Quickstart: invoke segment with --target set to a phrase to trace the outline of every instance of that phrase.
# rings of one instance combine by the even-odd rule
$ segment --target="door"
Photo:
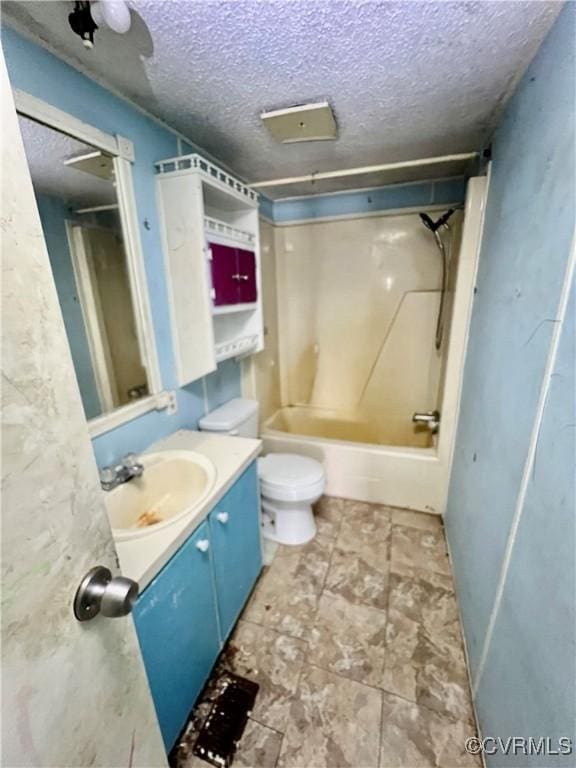
[[[100,616],[81,625],[72,614],[72,600],[81,579],[92,566],[103,565],[118,573],[117,560],[49,262],[3,58],[0,53],[2,129],[2,378],[2,766],[166,766],[166,759],[132,618],[106,619]]]
[[[213,293],[213,302],[215,306],[228,305],[238,303],[239,298],[239,294],[237,274],[237,264],[236,249],[225,245],[210,243],[209,246],[211,253],[211,268]]]
[[[203,523],[152,582],[138,600],[134,613],[140,643],[166,749],[171,749],[207,679],[220,650],[218,627],[210,558],[208,523]]]
[[[239,286],[239,303],[252,303],[257,301],[256,263],[255,253],[251,251],[243,249],[236,249],[237,253],[237,273],[240,281]]]
[[[94,350],[93,365],[96,379],[100,390],[111,395],[111,402],[106,398],[106,407],[102,410],[108,410],[130,403],[137,393],[139,397],[148,394],[146,371],[141,362],[128,270],[122,237],[112,229],[95,226],[81,226],[77,224],[69,224],[71,252],[75,276],[90,349]]]
[[[227,638],[239,615],[254,585],[262,567],[259,512],[259,494],[255,461],[244,473],[209,515],[210,524],[220,623],[223,641]]]

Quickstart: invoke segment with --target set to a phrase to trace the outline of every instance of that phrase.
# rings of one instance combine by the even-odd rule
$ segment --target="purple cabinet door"
[[[212,256],[211,263],[212,284],[214,291],[214,297],[213,302],[215,306],[234,304],[240,302],[240,296],[237,265],[237,256],[236,249],[228,246],[213,243],[209,243]]]
[[[238,272],[240,291],[240,303],[252,303],[257,301],[256,261],[254,252],[242,249],[237,249],[237,254]]]

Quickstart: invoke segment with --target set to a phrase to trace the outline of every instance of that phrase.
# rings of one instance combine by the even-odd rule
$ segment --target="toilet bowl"
[[[325,474],[323,465],[314,459],[294,454],[277,453],[258,458],[258,469],[262,506],[262,531],[264,537],[281,544],[296,545],[307,543],[316,535],[316,527],[312,506],[321,497],[325,487]],[[257,438],[258,412],[258,402],[236,397],[199,420],[200,430],[246,437]]]
[[[316,526],[312,506],[322,495],[325,485],[325,473],[321,463],[313,459],[299,455],[278,453],[265,456],[258,460],[258,473],[260,480],[263,516],[263,536],[279,543],[291,545],[301,545],[311,540],[316,534]]]

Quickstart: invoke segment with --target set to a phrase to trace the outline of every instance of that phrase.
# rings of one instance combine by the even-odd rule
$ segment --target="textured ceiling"
[[[104,180],[85,172],[64,165],[63,160],[94,149],[92,147],[24,117],[20,116],[19,122],[26,155],[36,193],[46,194],[59,197],[75,208],[112,204],[116,202],[116,193],[112,182]]]
[[[250,181],[480,149],[493,130],[504,102],[527,65],[562,7],[559,2],[374,2],[296,0],[215,2],[211,0],[140,0],[131,2],[133,22],[130,32],[122,37],[108,30],[97,31],[95,50],[86,52],[66,21],[72,2],[2,2],[4,20],[45,43],[96,79],[118,91],[175,128]],[[339,126],[338,141],[290,145],[277,145],[259,121],[259,112],[325,98],[333,105]]]

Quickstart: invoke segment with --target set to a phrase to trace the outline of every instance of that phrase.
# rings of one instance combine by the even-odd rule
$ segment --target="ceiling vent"
[[[262,121],[276,140],[282,143],[294,143],[299,142],[333,140],[337,138],[337,126],[331,106],[326,102],[321,102],[261,113]]]

